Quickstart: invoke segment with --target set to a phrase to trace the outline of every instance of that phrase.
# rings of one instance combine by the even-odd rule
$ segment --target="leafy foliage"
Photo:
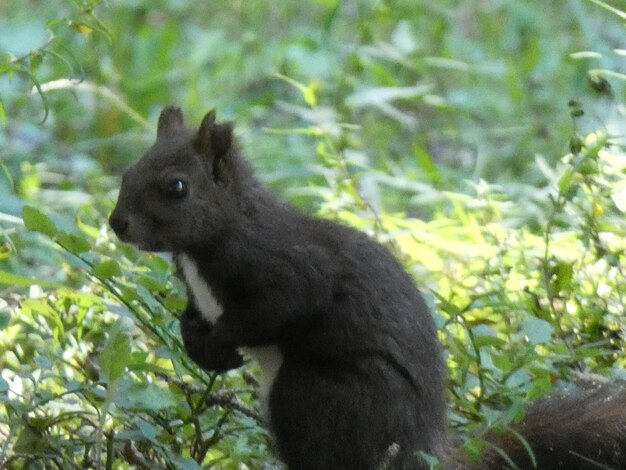
[[[266,181],[295,204],[366,231],[394,250],[422,288],[438,321],[450,372],[451,424],[466,437],[466,449],[479,454],[483,425],[504,426],[522,416],[524,404],[557,389],[605,376],[613,380],[626,379],[624,341],[626,198],[624,134],[624,12],[608,2],[556,0],[550,3],[463,1],[387,1],[245,2],[188,4],[175,1],[102,3],[95,0],[32,2],[9,0],[0,4],[0,158],[0,465],[9,468],[269,468],[274,466],[255,395],[255,365],[223,375],[208,374],[195,367],[183,352],[176,317],[184,305],[183,291],[166,258],[138,252],[116,241],[106,226],[122,168],[140,155],[152,138],[152,123],[163,103],[178,102],[197,118],[214,105],[225,117],[235,117],[242,142]]]

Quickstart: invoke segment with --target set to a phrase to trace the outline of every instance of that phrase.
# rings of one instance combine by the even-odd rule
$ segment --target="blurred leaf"
[[[131,337],[134,326],[133,322],[129,318],[123,317],[119,317],[109,330],[108,337],[99,356],[99,362],[102,374],[106,377],[107,382],[110,384],[120,379],[124,371],[130,360],[131,354]]]
[[[314,0],[314,2],[318,4],[327,9],[333,9],[338,5],[339,1],[340,0]]]
[[[7,312],[0,312],[0,330],[2,330],[6,328],[9,324],[11,319],[11,315]],[[1,382],[0,384],[0,392],[1,390]]]
[[[404,54],[412,54],[417,50],[418,46],[417,42],[411,28],[411,22],[405,20],[401,20],[394,30],[391,36],[391,40],[394,46],[400,50]]]
[[[611,196],[612,199],[615,205],[621,213],[626,213],[626,184],[622,185],[616,186]]]
[[[119,265],[116,260],[110,259],[102,260],[97,263],[93,266],[92,271],[97,278],[105,280],[121,275],[121,271]]]
[[[45,296],[41,298],[33,298],[23,299],[21,303],[21,308],[23,312],[28,308],[31,312],[35,312],[48,321],[49,327],[52,331],[53,335],[53,339],[57,340],[59,336],[65,334],[65,325],[54,306]]]
[[[97,238],[100,234],[99,229],[86,223],[82,220],[81,213],[78,213],[76,219],[76,223],[78,228],[83,232],[89,236],[93,238]]]
[[[52,282],[39,279],[25,277],[4,271],[0,270],[0,284],[4,285],[25,286],[31,286],[36,285],[49,288],[56,289],[64,289],[64,285]]]
[[[427,179],[436,185],[440,184],[443,176],[435,164],[431,155],[421,146],[413,145],[413,152],[417,159],[419,164],[424,172]]]
[[[169,452],[169,457],[176,466],[176,468],[183,470],[202,470],[202,468],[194,459],[179,456]]]
[[[370,88],[350,95],[346,100],[346,104],[350,106],[358,107],[375,105],[376,106],[381,106],[393,101],[401,99],[408,99],[423,95],[434,89],[432,84],[424,84],[410,87],[384,87]]]
[[[614,7],[603,1],[599,0],[590,0],[594,3],[619,16],[622,20],[626,20],[626,12]]]
[[[78,254],[89,251],[92,248],[89,242],[83,238],[77,235],[70,233],[65,232],[61,232],[56,236],[56,241],[65,249],[74,254]]]
[[[155,294],[163,290],[166,286],[160,282],[149,276],[142,275],[137,278],[137,282],[144,287]]]
[[[150,423],[143,420],[139,420],[137,424],[138,427],[144,437],[153,442],[157,436],[158,432],[158,428]]]
[[[548,343],[551,339],[554,328],[547,321],[530,315],[522,322],[522,331],[530,343],[535,344],[539,344]]]
[[[23,221],[27,229],[39,232],[44,234],[51,238],[55,236],[57,232],[57,229],[54,223],[41,211],[31,206],[24,206],[22,212]]]
[[[118,390],[115,401],[118,406],[132,409],[136,408],[145,409],[153,411],[159,411],[165,408],[172,407],[176,407],[180,403],[179,398],[175,397],[169,390],[150,383],[131,383],[127,384],[122,384]]]
[[[426,463],[430,469],[435,469],[440,468],[440,462],[438,458],[422,451],[419,451],[418,454]]]
[[[597,59],[602,58],[602,54],[599,53],[594,51],[580,51],[578,52],[572,53],[571,52],[570,57],[574,59]]]
[[[467,453],[470,459],[470,462],[476,461],[482,454],[484,448],[486,444],[485,442],[477,438],[471,438],[466,440],[463,444],[464,449]]]
[[[13,252],[12,248],[6,243],[2,243],[4,244],[0,244],[0,261],[9,258]]]
[[[560,178],[558,182],[558,186],[559,192],[566,195],[571,185],[572,179],[574,174],[572,168],[568,167]]]
[[[491,336],[480,336],[476,337],[474,342],[475,346],[481,348],[487,346],[491,346],[496,348],[500,348],[506,346],[506,342],[499,338]]]
[[[291,78],[281,74],[276,74],[277,77],[283,80],[291,85],[300,91],[306,104],[313,109],[316,106],[317,102],[316,92],[318,87],[318,82],[312,81],[309,85],[305,85]]]
[[[568,263],[560,263],[556,272],[556,277],[554,285],[554,292],[558,293],[565,290],[565,291],[569,290],[573,277],[574,269],[572,265]]]
[[[71,25],[73,29],[80,33],[84,35],[88,35],[92,33],[94,29],[90,27],[90,26],[83,23],[72,22]]]
[[[181,311],[185,308],[187,304],[187,300],[185,297],[174,295],[168,295],[164,300],[164,305],[169,311],[176,312]]]
[[[47,442],[47,438],[42,435],[41,431],[36,429],[27,422],[26,422],[19,432],[17,439],[12,449],[16,452],[28,454],[40,454],[45,452],[48,447]]]

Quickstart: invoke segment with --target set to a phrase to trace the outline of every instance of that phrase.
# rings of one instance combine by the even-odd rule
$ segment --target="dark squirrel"
[[[358,231],[333,222],[309,216],[280,201],[260,183],[238,149],[231,123],[216,123],[214,111],[206,115],[197,131],[186,128],[180,108],[166,107],[159,117],[156,143],[123,177],[119,198],[109,222],[120,239],[148,251],[171,251],[188,288],[188,304],[180,319],[182,337],[189,356],[206,370],[224,371],[242,366],[241,350],[248,352],[259,361],[264,375],[261,385],[269,424],[280,457],[291,470],[410,470],[428,468],[418,451],[436,456],[446,469],[501,469],[514,462],[519,468],[563,469],[626,468],[626,393],[610,387],[560,399],[550,399],[532,406],[513,434],[487,434],[488,446],[480,463],[466,463],[461,450],[454,450],[447,437],[445,366],[433,319],[413,281],[387,249]]]

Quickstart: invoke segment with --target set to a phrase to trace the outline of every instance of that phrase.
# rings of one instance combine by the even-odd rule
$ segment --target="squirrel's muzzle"
[[[111,227],[116,234],[122,240],[127,231],[129,226],[129,222],[128,218],[122,215],[116,210],[114,210],[109,219],[109,223]]]

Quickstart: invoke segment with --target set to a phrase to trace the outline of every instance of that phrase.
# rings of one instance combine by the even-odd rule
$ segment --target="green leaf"
[[[129,318],[124,317],[120,317],[112,326],[109,331],[109,335],[101,352],[100,351],[99,361],[102,373],[109,384],[116,381],[122,377],[123,373],[131,358],[131,335],[134,324]]]
[[[9,387],[8,382],[1,377],[0,378],[0,393],[3,393],[8,391]]]
[[[554,291],[558,293],[559,292],[569,290],[573,277],[573,265],[565,263],[560,263],[556,272],[556,278],[554,284]]]
[[[621,18],[621,19],[626,20],[626,12],[625,12],[606,3],[600,0],[591,0],[592,2],[613,13]]]
[[[0,97],[0,122],[4,127],[6,124],[6,115],[2,99]]]
[[[438,458],[430,454],[426,453],[422,451],[419,451],[418,454],[426,463],[427,464],[429,469],[433,469],[440,468],[440,462]]]
[[[470,438],[463,443],[463,446],[469,457],[471,462],[476,461],[482,454],[483,450],[485,447],[485,441],[478,438]]]
[[[86,223],[82,219],[81,213],[79,212],[76,217],[76,224],[79,229],[87,235],[92,238],[97,238],[99,235],[99,229]]]
[[[621,184],[615,186],[612,190],[611,198],[613,202],[617,208],[621,213],[626,213],[626,184]]]
[[[164,389],[153,383],[129,383],[127,387],[122,383],[118,391],[115,401],[118,406],[126,408],[139,409],[158,411],[170,407],[175,407],[180,404],[180,400],[173,395],[169,390]]]
[[[158,428],[150,423],[142,420],[140,420],[137,424],[138,427],[143,436],[149,440],[154,441],[158,434]]]
[[[281,79],[288,83],[300,91],[306,104],[312,108],[316,107],[317,101],[316,93],[318,86],[316,82],[311,82],[308,86],[301,83],[293,79],[279,73],[275,75]]]
[[[172,452],[168,449],[165,449],[166,455],[167,453],[169,459],[175,464],[176,468],[183,470],[202,470],[202,468],[196,461],[191,458],[187,457],[182,457]]]
[[[327,9],[331,9],[335,8],[338,4],[339,0],[315,0],[315,4],[316,3],[323,7]]]
[[[0,285],[27,286],[37,285],[43,287],[54,289],[62,289],[66,287],[62,285],[57,283],[33,278],[29,278],[4,271],[0,270]]]
[[[168,311],[176,312],[177,311],[182,311],[186,307],[187,303],[187,298],[173,294],[168,296],[164,300],[164,305]]]
[[[420,166],[429,180],[436,185],[442,182],[442,175],[440,171],[434,162],[432,157],[430,153],[425,149],[421,146],[415,145],[413,147],[413,152]]]
[[[74,234],[65,232],[62,232],[57,235],[56,240],[59,245],[71,253],[78,254],[89,251],[91,247],[90,243],[85,239],[81,237]]]
[[[31,454],[44,453],[48,446],[46,437],[45,439],[40,431],[33,426],[25,425],[21,430],[13,447],[13,451],[23,453]]]
[[[6,328],[10,323],[11,317],[10,313],[6,312],[0,312],[0,330],[2,330]]]
[[[36,314],[47,319],[52,330],[55,339],[64,334],[65,330],[65,325],[55,308],[50,304],[47,298],[43,297],[44,298],[27,298],[22,300],[21,303],[22,312],[26,313],[26,309],[27,309]]]
[[[568,167],[560,178],[558,182],[558,188],[560,193],[564,194],[568,192],[574,174],[572,168]]]
[[[101,261],[94,265],[92,269],[93,274],[100,279],[109,279],[113,277],[121,275],[121,271],[117,261],[110,259]]]
[[[553,328],[550,323],[542,319],[529,315],[522,324],[522,331],[530,343],[535,344],[541,344],[548,343],[550,340],[553,332]]]
[[[88,25],[84,23],[75,22],[71,22],[71,25],[74,30],[86,36],[90,35],[93,31],[93,28]]]
[[[122,300],[126,303],[136,300],[141,300],[141,295],[137,291],[137,289],[127,285],[120,285],[116,287],[118,287],[120,291]]]
[[[13,251],[10,244],[6,242],[0,244],[0,260],[3,260],[8,258],[12,255]]]
[[[154,279],[146,275],[142,275],[137,277],[137,283],[141,285],[147,289],[155,293],[165,290],[166,285],[165,285]]]
[[[477,336],[474,341],[474,345],[479,348],[483,347],[488,346],[499,348],[503,347],[507,344],[503,339],[493,336]]]
[[[57,228],[50,218],[49,218],[43,213],[37,209],[31,206],[23,206],[22,217],[25,225],[28,230],[39,232],[51,237],[55,236],[57,232]]]

